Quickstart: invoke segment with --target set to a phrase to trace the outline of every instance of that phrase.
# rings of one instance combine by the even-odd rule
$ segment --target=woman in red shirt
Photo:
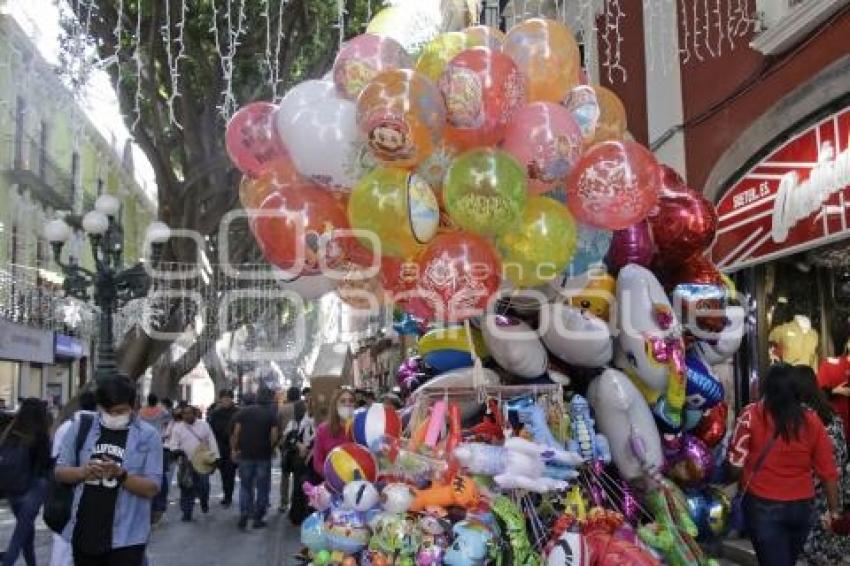
[[[356,403],[356,398],[351,388],[342,388],[332,397],[327,419],[317,429],[313,451],[313,470],[323,479],[324,462],[329,452],[334,448],[346,442],[351,442],[350,421],[353,417]]]
[[[829,437],[817,414],[803,405],[793,367],[780,364],[770,368],[764,381],[761,401],[747,406],[739,417],[729,450],[729,463],[742,470],[741,485],[745,490],[744,507],[749,534],[760,564],[775,566],[793,566],[802,550],[811,527],[811,515],[815,491],[813,473],[821,479],[825,491],[829,512],[823,519],[827,523],[839,514],[837,483],[838,474]]]

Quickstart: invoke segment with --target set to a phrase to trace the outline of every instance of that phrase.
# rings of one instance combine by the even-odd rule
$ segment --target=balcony
[[[751,47],[765,55],[778,55],[792,48],[833,15],[848,4],[848,0],[757,0],[756,5],[765,28],[751,41]]]
[[[57,164],[49,155],[41,154],[39,141],[26,135],[19,145],[11,135],[0,138],[0,173],[6,177],[7,181],[28,188],[35,199],[57,210],[68,210],[72,208],[74,189],[71,175]]]

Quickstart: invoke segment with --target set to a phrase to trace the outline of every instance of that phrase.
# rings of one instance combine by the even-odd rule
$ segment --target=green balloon
[[[505,233],[516,227],[522,217],[527,201],[527,184],[525,172],[519,163],[507,152],[491,148],[475,148],[459,155],[448,168],[444,184],[444,195],[446,209],[454,222],[462,229],[488,236],[497,236]]]
[[[317,552],[313,558],[312,563],[315,566],[324,566],[328,564],[331,560],[332,556],[331,552],[327,550],[322,550]]]

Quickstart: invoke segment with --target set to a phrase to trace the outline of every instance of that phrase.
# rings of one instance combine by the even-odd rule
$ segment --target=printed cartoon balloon
[[[552,287],[558,292],[559,298],[571,306],[587,311],[604,321],[608,322],[617,305],[615,296],[616,280],[602,268],[593,268],[585,272],[573,277],[559,279],[556,286],[553,281]]]
[[[506,131],[503,149],[509,152],[525,167],[529,180],[529,192],[536,194],[546,193],[564,183],[569,173],[582,154],[583,148],[583,139],[580,127],[568,110],[558,104],[547,102],[534,102],[523,107],[514,113]]]
[[[577,222],[577,243],[576,250],[570,262],[564,271],[564,277],[568,278],[585,273],[593,267],[603,265],[603,261],[610,247],[613,235],[611,231],[593,228]]]
[[[348,553],[355,553],[365,548],[369,541],[371,534],[363,514],[359,512],[341,507],[330,508],[325,524],[325,533],[329,549]]]
[[[612,230],[624,229],[643,220],[657,203],[660,178],[658,166],[652,154],[640,144],[628,141],[616,142],[610,141],[596,145],[587,151],[573,168],[567,180],[567,204],[578,221],[594,227]]]
[[[337,93],[342,97],[354,101],[366,85],[378,74],[386,70],[402,68],[409,68],[412,64],[410,57],[401,45],[392,38],[367,33],[355,37],[343,43],[336,57],[332,71]]]
[[[279,108],[275,105],[265,102],[253,102],[239,109],[232,117],[228,123],[225,136],[225,143],[228,154],[232,162],[245,174],[254,177],[260,176],[271,163],[287,154],[287,150],[280,140],[275,131],[275,114]]]
[[[557,21],[539,18],[532,18],[515,25],[507,34],[502,51],[515,60],[520,70],[529,78],[529,101],[541,101],[560,102],[579,79],[580,56],[578,47],[571,29]]]
[[[507,316],[490,314],[482,318],[482,334],[492,356],[500,366],[512,374],[522,378],[531,379],[543,375],[546,371],[548,363],[547,353],[536,332],[524,322]]]
[[[622,140],[627,128],[627,123],[625,107],[617,95],[607,88],[594,84],[593,88],[599,109],[599,118],[594,133],[592,144],[613,140]]]
[[[369,148],[376,159],[385,165],[406,168],[415,167],[434,151],[442,139],[446,114],[441,96],[435,85],[421,74],[410,70],[398,69],[383,72],[376,76],[364,89],[357,100],[356,123],[366,137]]]
[[[583,138],[588,144],[592,141],[600,118],[600,109],[596,94],[593,87],[588,85],[578,85],[570,90],[562,104],[571,114],[581,130]]]
[[[292,292],[300,296],[303,300],[308,301],[315,300],[326,294],[335,291],[337,284],[337,279],[320,274],[314,275],[301,275],[293,274],[272,266],[273,275],[278,285],[282,290]]]
[[[527,202],[527,186],[524,171],[514,158],[504,151],[491,148],[476,148],[463,153],[452,163],[447,172],[443,192],[446,208],[453,221],[462,229],[490,236],[500,235],[514,228],[520,220]]]
[[[302,544],[314,553],[319,551],[328,549],[328,543],[324,529],[324,514],[318,511],[311,514],[305,519],[301,525],[301,533],[300,538]]]
[[[416,63],[415,70],[432,81],[437,82],[446,66],[452,59],[464,50],[471,46],[469,36],[462,32],[446,32],[438,35],[424,46]]]
[[[298,183],[305,182],[288,156],[281,156],[271,163],[267,167],[258,177],[244,176],[240,182],[239,193],[240,201],[244,209],[257,209],[271,192]]]
[[[694,343],[693,347],[708,365],[717,365],[730,358],[740,347],[746,325],[746,312],[744,307],[733,305],[725,308],[726,324],[714,341],[699,340]]]
[[[463,51],[450,61],[440,76],[438,85],[446,106],[448,125],[445,135],[448,141],[462,150],[476,146],[498,144],[504,137],[507,124],[525,101],[525,80],[510,57],[485,47],[474,47]]]
[[[544,306],[540,316],[543,342],[554,355],[571,365],[595,368],[607,366],[613,356],[613,345],[610,328],[606,322],[587,311],[565,304],[555,303]]]
[[[360,512],[365,512],[376,507],[379,501],[379,495],[377,489],[368,481],[357,480],[347,483],[343,489],[343,507]]]
[[[724,399],[724,389],[722,384],[712,373],[710,368],[695,351],[691,351],[686,355],[687,377],[687,404],[690,409],[709,409]]]

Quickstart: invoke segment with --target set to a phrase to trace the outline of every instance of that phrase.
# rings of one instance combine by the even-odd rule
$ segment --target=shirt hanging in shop
[[[770,332],[768,340],[779,348],[778,356],[783,362],[793,365],[807,365],[817,371],[818,357],[817,353],[819,341],[818,333],[813,329],[804,330],[796,319],[776,327]]]

